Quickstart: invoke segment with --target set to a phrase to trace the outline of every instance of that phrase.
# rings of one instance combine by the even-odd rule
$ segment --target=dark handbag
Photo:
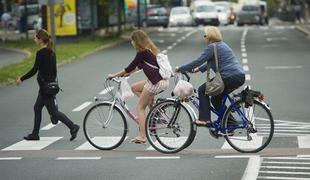
[[[57,81],[53,82],[50,82],[46,83],[44,89],[44,93],[48,95],[56,95],[60,90],[60,89],[59,85]]]
[[[210,79],[210,71],[211,65],[210,60],[207,64],[207,70],[206,87],[205,94],[209,96],[215,96],[221,94],[224,90],[224,83],[220,74],[218,62],[218,58],[216,45],[215,43],[213,44],[214,48],[214,53],[216,68],[215,77],[212,79]]]

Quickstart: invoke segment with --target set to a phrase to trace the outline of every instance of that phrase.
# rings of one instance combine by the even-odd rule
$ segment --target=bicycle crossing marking
[[[300,157],[296,156],[298,157],[262,157],[262,161],[257,179],[279,179],[288,180],[292,179],[296,180],[303,179],[303,180],[310,179],[310,174],[309,170],[310,158]]]
[[[115,144],[120,140],[121,136],[109,136],[101,137],[97,136],[97,137],[92,138],[92,141],[96,141],[96,144],[103,144],[101,143],[107,144],[105,143]],[[98,149],[93,146],[87,141],[86,142],[75,149],[76,150],[96,150]],[[129,137],[127,136],[126,136],[124,142]]]
[[[25,150],[40,150],[48,146],[62,138],[63,137],[40,137],[40,140],[38,141],[29,141],[23,140],[12,145],[6,148],[2,149],[2,151],[8,151]]]
[[[308,136],[299,136],[297,137],[298,143],[299,148],[310,148],[310,135]]]
[[[231,139],[232,143],[235,144],[236,144],[236,146],[241,148],[242,149],[250,149],[260,147],[262,146],[263,136],[252,136],[253,139],[250,142],[245,139],[248,137],[241,137],[235,136],[234,137],[239,139],[237,140],[235,140]],[[221,149],[232,149],[232,148],[229,144],[229,143],[225,141],[225,143],[223,145]],[[242,139],[243,141],[239,140]]]

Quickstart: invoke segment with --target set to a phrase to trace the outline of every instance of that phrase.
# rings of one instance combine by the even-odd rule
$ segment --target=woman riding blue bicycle
[[[211,67],[215,72],[214,49],[213,43],[216,45],[218,57],[219,71],[224,83],[225,88],[223,92],[216,96],[211,97],[211,101],[214,107],[218,109],[220,107],[224,94],[228,94],[243,85],[245,81],[245,73],[237,59],[234,54],[232,49],[223,41],[222,35],[218,28],[211,26],[204,28],[204,39],[207,45],[200,57],[193,61],[187,64],[180,67],[176,67],[176,72],[190,72],[195,73],[199,71],[203,73],[207,70],[207,64],[210,60]],[[210,101],[210,97],[205,93],[206,87],[206,83],[204,83],[198,88],[199,100],[199,115],[198,120],[193,122],[198,126],[210,127],[211,123]],[[228,123],[231,124],[235,124],[235,121],[232,117]]]

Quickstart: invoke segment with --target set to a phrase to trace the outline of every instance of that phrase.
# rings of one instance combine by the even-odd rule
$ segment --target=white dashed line
[[[57,125],[55,125],[51,123],[49,123],[49,124],[42,128],[40,129],[43,130],[49,130],[56,126]],[[59,121],[58,124],[60,123]]]
[[[248,63],[248,59],[244,58],[243,57],[242,62],[243,64],[247,64]]]
[[[21,157],[0,157],[0,161],[3,160],[20,160],[23,158]]]
[[[180,156],[165,156],[151,157],[147,157],[141,156],[143,157],[136,157],[137,160],[165,160],[176,159],[180,159]]]
[[[102,158],[100,157],[60,157],[56,158],[56,160],[99,160]]]
[[[246,65],[243,66],[244,71],[249,71],[249,67]]]
[[[248,74],[246,74],[245,77],[246,80],[249,81],[251,80],[251,76]]]
[[[247,53],[242,53],[242,57],[247,57]]]

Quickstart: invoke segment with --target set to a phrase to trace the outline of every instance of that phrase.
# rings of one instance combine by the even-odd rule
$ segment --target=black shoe
[[[50,118],[53,125],[59,124],[58,123],[58,119],[52,116]]]
[[[36,140],[40,140],[40,137],[38,135],[30,134],[26,136],[24,136],[25,141],[26,140],[31,140],[35,141]]]
[[[73,141],[76,137],[80,127],[79,125],[74,125],[74,127],[70,130],[71,136],[70,141]]]

